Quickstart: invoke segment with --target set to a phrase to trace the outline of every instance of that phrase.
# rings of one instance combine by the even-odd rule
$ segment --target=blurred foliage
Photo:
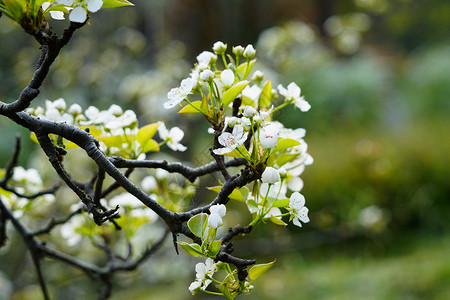
[[[448,238],[438,238],[434,241],[413,238],[418,232],[447,233],[450,227],[450,184],[450,142],[447,131],[450,126],[450,91],[449,2],[444,0],[416,1],[410,0],[282,1],[209,0],[135,0],[136,7],[114,11],[105,9],[90,20],[91,25],[76,33],[73,41],[63,50],[41,92],[40,105],[47,99],[65,98],[68,103],[79,103],[86,108],[91,102],[105,109],[113,103],[121,103],[124,108],[134,108],[143,122],[151,122],[156,115],[160,119],[170,118],[162,108],[167,92],[188,74],[191,63],[200,51],[210,48],[217,39],[232,44],[254,43],[260,59],[255,66],[284,84],[296,81],[312,107],[306,115],[296,110],[282,112],[286,127],[297,127],[299,123],[307,129],[309,151],[316,160],[304,175],[305,188],[302,192],[310,209],[311,222],[304,229],[311,231],[297,237],[294,227],[291,236],[281,235],[271,227],[255,232],[255,239],[273,232],[276,237],[250,246],[267,252],[289,252],[272,272],[279,280],[257,283],[266,288],[253,299],[284,299],[292,295],[303,295],[304,299],[347,299],[365,297],[371,299],[449,299]],[[177,258],[178,267],[157,262],[171,256],[170,245],[156,261],[152,260],[135,275],[123,277],[115,299],[164,299],[169,289],[171,299],[185,299],[189,293],[185,284],[193,275],[188,263]],[[0,99],[14,99],[31,76],[37,57],[37,44],[4,17],[0,21]],[[68,271],[49,264],[54,276],[50,291],[59,286],[58,293],[75,293],[84,299],[90,299],[79,287],[84,286],[82,274],[73,271],[71,282],[60,282],[57,277]],[[4,256],[0,256],[1,269],[14,283],[14,290],[22,290],[25,295],[14,299],[29,299],[36,288],[29,285],[35,278],[15,278],[14,264],[3,267]],[[182,125],[197,156],[190,159],[201,163],[209,145],[193,139],[204,124],[192,121]],[[4,167],[9,158],[16,128],[1,119],[0,130],[4,140],[0,145],[0,167]],[[338,242],[348,246],[347,253],[365,251],[382,257],[354,259],[350,256],[323,258],[342,249],[327,245]],[[338,40],[343,22],[358,47],[355,51],[341,51]],[[42,165],[24,133],[27,151],[20,159],[35,165]],[[293,252],[323,246],[314,261],[310,256],[303,258]],[[23,261],[24,251],[8,251],[9,262]],[[365,25],[356,30],[348,19],[356,14]],[[188,278],[175,283],[169,279],[175,270]],[[146,297],[150,285],[161,284],[153,296]],[[124,291],[133,281],[137,285],[134,296]],[[407,248],[401,238],[406,232],[410,236]],[[11,249],[20,249],[20,242],[13,239]],[[360,249],[360,238],[369,243]],[[61,30],[61,24],[52,22],[56,30]],[[182,122],[172,115],[171,123]],[[18,268],[25,269],[30,265],[22,263]]]

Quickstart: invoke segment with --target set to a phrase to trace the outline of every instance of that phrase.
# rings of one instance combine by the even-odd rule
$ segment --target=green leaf
[[[296,159],[299,155],[298,153],[294,154],[285,153],[276,158],[276,164],[279,166],[283,166],[283,165]]]
[[[276,146],[274,147],[273,152],[281,151],[286,149],[292,147],[299,145],[300,143],[299,141],[292,139],[284,138],[280,138],[278,141]]]
[[[144,152],[155,151],[159,151],[159,147],[157,142],[156,141],[152,139],[161,123],[162,122],[158,122],[150,124],[144,126],[140,128],[136,136],[136,138],[140,145],[143,153]]]
[[[236,200],[241,202],[245,202],[245,199],[242,194],[240,190],[236,189],[234,189],[230,195],[228,197],[233,200]],[[222,187],[223,186],[216,186],[214,187],[208,187],[208,189],[216,192],[219,193]]]
[[[187,105],[182,108],[178,113],[198,113],[207,114],[207,109],[205,112],[203,101],[194,101]]]
[[[258,103],[258,106],[261,107],[265,107],[270,105],[272,98],[271,100],[272,94],[272,85],[270,79],[264,86],[261,93]]]
[[[214,258],[216,257],[220,250],[222,242],[221,240],[217,240],[212,242],[209,250],[211,251],[208,254],[209,257]]]
[[[225,297],[229,300],[233,300],[234,298],[231,294],[229,290],[228,286],[232,280],[233,279],[232,274],[228,274],[224,280],[222,282],[217,288],[222,292],[224,297]]]
[[[196,244],[189,244],[185,242],[177,242],[177,244],[179,244],[183,250],[184,250],[189,254],[195,257],[205,256],[202,251],[200,245]]]
[[[148,142],[144,144],[146,145],[144,146],[141,145],[141,149],[142,153],[150,152],[150,151],[154,152],[158,152],[160,150],[159,143],[152,139],[151,139],[147,141]]]
[[[134,4],[126,0],[103,0],[103,3],[102,8],[123,7],[121,6],[134,6]]]
[[[276,260],[274,260],[274,261],[270,263],[254,265],[249,271],[249,276],[251,280],[252,281],[256,280],[256,279],[272,267]]]
[[[244,81],[246,80],[239,82],[231,88],[229,89],[223,94],[222,101],[223,104],[225,109],[229,106],[229,104],[235,100],[235,99],[249,83],[249,81]]]
[[[274,202],[273,207],[287,207],[289,204],[290,199],[288,198],[284,198],[286,199],[280,199]]]
[[[253,200],[247,200],[247,202],[246,203],[249,210],[252,214],[258,211],[258,204]]]
[[[254,59],[249,62],[249,67],[247,68],[248,63],[246,62],[239,65],[237,69],[238,77],[241,78],[245,79],[251,71],[253,67],[255,62],[256,62],[256,59]]]
[[[270,221],[277,225],[284,226],[288,225],[280,219],[276,218],[275,216],[271,216],[269,219],[270,219]]]
[[[189,228],[197,237],[201,238],[203,237],[203,233],[207,219],[208,215],[206,213],[202,213],[196,215],[188,220],[187,224]]]

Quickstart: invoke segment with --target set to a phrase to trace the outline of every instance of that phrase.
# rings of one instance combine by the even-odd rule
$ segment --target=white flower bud
[[[53,102],[54,108],[55,108],[60,111],[62,111],[66,109],[66,103],[64,99],[62,98],[60,98],[58,99]]]
[[[82,109],[80,105],[75,103],[76,104],[73,104],[69,107],[68,112],[69,113],[73,115],[77,115],[81,113],[82,111]]]
[[[271,167],[266,167],[261,177],[262,182],[265,183],[272,184],[277,182],[280,181],[280,175],[278,171],[275,168]]]
[[[242,56],[244,52],[244,48],[243,47],[239,45],[240,46],[237,46],[233,47],[232,51],[237,57]]]
[[[287,170],[283,167],[282,167],[278,169],[278,171],[281,177],[285,177],[287,173]]]
[[[246,59],[250,59],[254,57],[256,53],[256,51],[252,45],[250,43],[245,49],[243,55]]]
[[[203,81],[210,82],[212,81],[214,77],[214,73],[211,70],[207,69],[203,71],[200,75],[200,77]]]
[[[234,83],[235,77],[233,70],[227,69],[221,72],[221,80],[224,85],[224,86],[228,87],[232,85]]]
[[[123,111],[121,107],[115,104],[113,104],[113,106],[112,104],[108,110],[111,114],[115,116],[119,116],[123,114]]]
[[[219,55],[220,54],[224,53],[225,52],[227,48],[227,44],[222,43],[224,42],[218,41],[215,44],[214,42],[213,48],[214,52]]]
[[[251,118],[255,116],[256,115],[256,111],[253,107],[249,106],[246,106],[244,109],[243,115],[248,118]]]
[[[252,78],[253,81],[257,81],[258,82],[262,81],[264,76],[263,72],[259,71],[261,70],[256,70],[253,75]]]

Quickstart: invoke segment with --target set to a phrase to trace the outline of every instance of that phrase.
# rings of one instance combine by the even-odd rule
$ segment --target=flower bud
[[[244,52],[244,48],[243,47],[239,45],[240,46],[237,46],[233,47],[232,52],[236,55],[234,56],[238,57],[242,56]]]
[[[207,69],[201,72],[200,77],[203,81],[210,82],[212,81],[214,77],[214,73],[211,70]]]
[[[256,111],[253,107],[249,106],[246,106],[244,109],[243,115],[248,118],[251,118],[255,116],[256,115]]]
[[[81,113],[82,111],[82,109],[80,105],[75,103],[76,104],[73,104],[69,107],[68,112],[69,113],[73,115],[77,115]]]
[[[226,49],[227,49],[227,45],[220,41],[218,41],[213,45],[213,49],[215,53],[215,54],[219,55],[225,53]]]
[[[266,167],[261,177],[262,182],[265,183],[272,184],[277,182],[280,181],[280,175],[278,171],[275,168],[271,167]]]
[[[227,69],[223,71],[222,70],[221,76],[221,80],[224,85],[224,86],[228,87],[232,85],[234,83],[235,77],[233,70]]]
[[[286,167],[282,167],[278,169],[278,171],[280,175],[282,178],[286,177],[287,171],[285,168]]]
[[[246,59],[250,59],[254,57],[256,53],[256,51],[252,45],[250,43],[245,49],[243,55]]]
[[[261,70],[256,70],[258,71],[255,71],[252,77],[252,80],[257,82],[261,82],[262,81],[264,76],[263,72],[259,71]]]
[[[64,99],[62,98],[60,98],[58,99],[53,102],[54,108],[60,111],[62,111],[66,109],[66,103]]]

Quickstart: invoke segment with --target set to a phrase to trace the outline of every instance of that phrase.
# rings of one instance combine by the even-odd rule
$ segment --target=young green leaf
[[[245,202],[245,200],[240,190],[236,189],[234,189],[230,195],[228,197],[231,199],[236,200],[241,202]],[[209,187],[208,189],[216,192],[219,193],[222,187],[223,186],[216,186],[214,187]]]
[[[208,216],[206,213],[202,213],[196,215],[188,220],[187,224],[192,233],[198,237],[201,238],[203,237],[203,233]]]
[[[201,112],[201,113],[206,115],[207,113],[207,108],[206,110],[204,109],[205,107],[203,103],[203,101],[194,101],[187,105],[182,108],[178,113],[197,113]]]
[[[103,0],[103,3],[102,8],[123,7],[121,6],[134,6],[134,4],[126,0]]]
[[[214,259],[216,257],[220,250],[222,242],[221,240],[217,240],[212,242],[209,250],[211,251],[208,254],[208,256]]]
[[[231,102],[233,102],[235,99],[249,83],[249,81],[242,81],[240,82],[239,82],[231,88],[225,92],[222,98],[222,102],[225,108],[227,108]]]
[[[189,244],[185,242],[177,242],[177,244],[179,244],[183,250],[184,250],[189,254],[195,257],[205,256],[202,251],[200,245],[196,244]]]
[[[300,142],[296,140],[287,138],[280,138],[277,143],[277,144],[274,148],[273,152],[276,152],[284,150],[288,148],[296,146],[300,144]]]
[[[158,123],[154,123],[146,125],[140,128],[136,136],[137,141],[138,141],[143,149],[149,147],[146,147],[146,144],[150,141],[157,131],[158,127],[160,126],[161,122],[156,122]],[[142,152],[146,152],[148,151],[144,151]]]
[[[271,222],[277,225],[284,226],[288,225],[280,219],[279,219],[274,216],[272,216],[269,218]]]
[[[264,273],[272,267],[276,260],[274,260],[274,261],[270,263],[254,265],[249,271],[249,276],[251,281],[253,281],[255,280]]]
[[[264,86],[261,93],[258,103],[258,106],[261,107],[265,107],[270,105],[272,98],[271,100],[272,94],[272,85],[270,79]]]

